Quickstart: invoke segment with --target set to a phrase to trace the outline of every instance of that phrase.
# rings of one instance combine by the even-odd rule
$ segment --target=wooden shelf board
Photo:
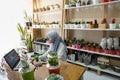
[[[108,73],[114,75],[119,76],[120,78],[120,73],[115,72],[111,69],[110,68],[104,69],[102,69],[98,66],[86,65],[83,63],[81,63],[78,61],[67,60],[67,61],[75,64],[80,65],[93,69],[97,70]]]

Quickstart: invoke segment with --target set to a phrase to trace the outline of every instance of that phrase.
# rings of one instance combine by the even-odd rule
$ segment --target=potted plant
[[[76,48],[79,49],[81,48],[81,41],[79,40],[77,40]]]
[[[79,22],[76,21],[74,25],[74,28],[79,28],[80,26]]]
[[[99,3],[99,0],[92,0],[92,1],[94,5]]]
[[[24,60],[21,60],[22,67],[23,68],[19,69],[19,71],[22,75],[23,80],[34,80],[34,69],[35,69],[34,65],[30,64],[28,64],[28,62]]]
[[[72,41],[72,47],[75,48],[76,46],[76,38],[73,38]]]
[[[97,49],[99,53],[102,53],[103,50],[101,46],[99,44],[97,48]]]
[[[86,28],[85,21],[82,21],[81,24],[81,29],[82,29]]]
[[[26,11],[25,11],[24,15],[25,13],[24,18],[26,21],[26,25],[27,27],[31,27],[32,25],[32,18],[29,16],[28,15]]]
[[[82,45],[84,46],[82,47],[84,50],[88,49],[86,47],[86,42],[84,41]]]
[[[37,66],[41,66],[41,60],[40,60],[38,55],[37,54],[34,58],[34,60],[33,64],[37,67]]]
[[[68,46],[71,47],[72,47],[72,40],[69,40],[69,42]]]
[[[94,53],[96,50],[97,44],[95,43],[94,42],[91,49]]]
[[[52,51],[48,52],[49,55],[48,56],[48,61],[47,66],[49,73],[50,74],[55,73],[56,74],[60,74],[60,66],[59,61],[57,55],[57,53]]]
[[[103,18],[101,22],[101,25],[100,23],[98,27],[104,29],[105,29],[109,26],[107,26],[107,22],[106,18]]]
[[[109,49],[106,47],[104,50],[105,55],[106,54],[109,54]]]
[[[26,41],[27,51],[29,52],[33,52],[33,39],[31,35],[31,34],[27,36]]]
[[[112,17],[111,22],[109,25],[110,30],[111,29],[115,29],[116,27],[115,18],[113,18]]]
[[[94,28],[98,28],[98,23],[96,19],[94,21]]]
[[[108,2],[108,0],[102,0],[102,3]]]
[[[110,2],[115,1],[113,0],[107,0]]]
[[[90,52],[92,44],[93,43],[89,43],[87,46],[87,50],[89,50]]]
[[[19,32],[20,33],[21,45],[26,46],[26,40],[25,42],[26,36],[26,32],[24,28],[22,27],[20,23],[18,23],[17,28],[17,29]]]
[[[116,51],[113,45],[110,47],[110,49],[109,53],[112,55],[115,55],[116,53]]]
[[[91,21],[89,25],[90,30],[91,29],[94,28],[94,25],[92,21]]]
[[[81,5],[81,4],[80,0],[76,0],[76,7],[82,6]]]

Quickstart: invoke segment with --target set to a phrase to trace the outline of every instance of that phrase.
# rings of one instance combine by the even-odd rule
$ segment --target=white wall
[[[29,12],[31,11],[29,4],[28,5],[27,0],[0,0],[0,55],[1,55],[7,52],[11,49],[17,47],[17,45],[20,43],[18,43],[20,39],[19,34],[16,27],[17,23],[20,22],[24,27],[24,17],[23,19],[24,15],[24,11],[27,10],[27,12],[31,13]]]

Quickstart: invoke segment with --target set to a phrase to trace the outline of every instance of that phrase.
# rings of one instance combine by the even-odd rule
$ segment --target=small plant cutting
[[[49,54],[48,58],[48,62],[47,66],[49,73],[50,74],[55,73],[56,74],[60,74],[60,67],[59,60],[57,56],[57,54],[58,53],[51,51],[47,53]]]
[[[106,29],[108,26],[106,18],[103,18],[101,22],[101,24],[99,24],[99,28]]]
[[[110,30],[111,29],[115,29],[116,27],[116,21],[114,17],[113,19],[112,17],[111,22],[109,25]]]
[[[34,65],[32,65],[28,64],[28,62],[24,60],[21,60],[22,67],[19,71],[22,75],[23,80],[34,80],[34,67],[35,69]]]

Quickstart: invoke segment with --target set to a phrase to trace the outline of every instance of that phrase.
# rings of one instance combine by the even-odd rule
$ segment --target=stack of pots
[[[115,50],[119,48],[119,38],[117,37],[113,37],[115,38],[108,37],[110,38],[102,38],[100,45],[101,45],[101,46],[104,50],[104,52],[108,54],[110,52],[107,50],[105,49],[110,49],[112,45],[115,49]]]

